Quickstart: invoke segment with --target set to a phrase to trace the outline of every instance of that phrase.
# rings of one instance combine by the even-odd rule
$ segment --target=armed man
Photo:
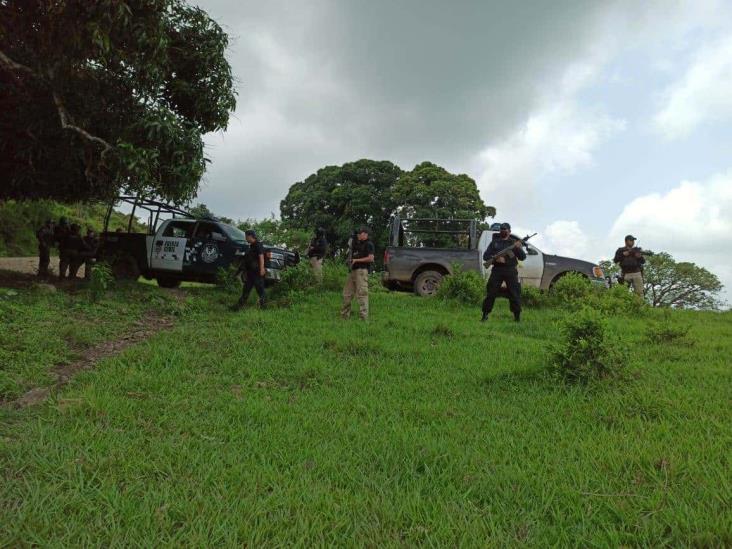
[[[70,229],[66,217],[60,217],[59,222],[54,229],[54,240],[58,247],[59,251],[59,278],[62,279],[66,278],[69,267],[69,257],[67,245],[68,237],[70,233]]]
[[[642,273],[645,262],[642,250],[635,245],[636,238],[632,235],[625,236],[625,246],[617,249],[613,261],[620,266],[623,281],[628,284],[632,285],[634,291],[638,296],[642,298],[644,294],[643,285],[643,277]]]
[[[263,246],[259,240],[255,231],[250,229],[245,232],[245,238],[249,244],[249,248],[244,255],[242,264],[239,271],[243,270],[245,274],[244,284],[241,296],[237,304],[232,307],[233,311],[244,307],[250,294],[252,289],[255,289],[258,295],[258,306],[263,310],[266,306],[265,281],[266,270],[265,263],[265,254]]]
[[[36,236],[38,241],[39,259],[38,276],[41,278],[45,278],[49,276],[50,251],[54,243],[54,225],[53,221],[49,219],[40,227],[36,233]]]
[[[370,266],[374,263],[375,247],[369,238],[369,229],[365,226],[359,228],[355,239],[351,238],[348,262],[350,270],[343,291],[343,304],[341,310],[341,318],[346,319],[350,318],[352,301],[355,294],[360,310],[360,317],[363,321],[368,319],[369,306],[368,299],[368,277]]]
[[[99,239],[95,231],[91,228],[87,228],[87,232],[83,239],[84,247],[83,255],[84,265],[84,277],[86,280],[90,280],[92,267],[95,262],[99,246]]]
[[[70,226],[69,233],[65,240],[65,252],[68,263],[68,278],[76,279],[78,271],[84,261],[84,254],[86,247],[80,232],[80,226],[75,223]]]
[[[314,238],[312,239],[308,248],[307,255],[316,278],[319,283],[323,281],[322,268],[324,258],[327,252],[328,243],[325,237],[325,229],[321,227],[317,227]]]
[[[498,238],[494,237],[486,249],[483,256],[484,261],[492,263],[492,269],[487,284],[487,292],[482,309],[482,321],[486,321],[492,311],[495,300],[500,290],[502,283],[506,283],[510,308],[516,322],[520,321],[521,307],[521,288],[518,276],[518,260],[526,260],[526,254],[522,247],[522,241],[511,239],[511,227],[509,223],[501,223]],[[509,252],[503,251],[510,248]]]

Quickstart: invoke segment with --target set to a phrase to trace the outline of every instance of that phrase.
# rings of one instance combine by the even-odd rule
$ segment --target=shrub
[[[345,263],[334,260],[326,260],[323,265],[323,276],[322,287],[324,290],[335,291],[341,291],[344,287],[346,278],[348,274],[348,269]]]
[[[561,305],[566,306],[577,306],[585,303],[593,293],[593,288],[591,282],[584,276],[578,273],[567,273],[554,283],[550,290],[551,294],[552,300]]]
[[[646,337],[651,343],[658,344],[682,342],[687,338],[689,331],[689,326],[674,326],[667,322],[660,324],[650,325],[646,331]],[[686,343],[690,344],[691,342],[687,340]]]
[[[218,287],[228,293],[236,293],[240,291],[242,285],[240,275],[237,275],[238,267],[232,264],[228,268],[218,267],[216,275],[216,283]]]
[[[645,302],[634,293],[629,291],[627,287],[622,285],[615,285],[608,289],[596,291],[589,301],[592,306],[605,313],[610,314],[638,314],[645,308]]]
[[[568,383],[576,383],[587,384],[594,381],[611,377],[618,377],[622,373],[627,361],[626,355],[621,351],[619,346],[610,341],[607,334],[607,326],[597,311],[585,307],[578,313],[567,317],[562,326],[563,341],[551,354],[551,367],[560,379]]]
[[[107,263],[101,262],[92,266],[89,287],[89,296],[91,301],[94,302],[98,301],[114,283],[114,276],[110,267]]]
[[[278,295],[287,295],[300,292],[314,287],[318,284],[315,275],[309,263],[302,261],[295,266],[289,267],[282,272],[282,276],[280,280],[273,289],[273,294]]]
[[[546,306],[548,303],[548,299],[545,293],[533,286],[522,284],[521,293],[521,298],[522,306],[529,308],[538,308]]]
[[[485,282],[482,276],[476,271],[464,271],[455,265],[452,275],[444,276],[437,290],[437,296],[442,299],[447,300],[452,300],[471,305],[476,305],[480,304],[484,296],[485,288]]]

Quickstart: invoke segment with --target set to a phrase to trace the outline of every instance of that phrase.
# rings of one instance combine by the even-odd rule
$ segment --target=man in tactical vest
[[[87,281],[91,279],[91,271],[97,255],[99,246],[99,239],[97,236],[95,231],[91,228],[87,228],[87,233],[83,239],[84,245],[83,257],[84,263],[84,277]]]
[[[36,233],[36,236],[38,241],[39,259],[38,276],[45,279],[49,274],[50,251],[54,243],[54,225],[52,220],[47,220],[42,227],[40,227]]]
[[[325,229],[320,227],[316,229],[314,238],[311,241],[307,253],[312,268],[318,283],[322,282],[322,269],[323,261],[327,251],[328,243],[325,237]]]
[[[70,229],[66,217],[60,217],[59,222],[54,229],[54,240],[58,247],[59,251],[59,278],[62,279],[66,278],[70,262],[67,245],[67,240],[70,233]]]
[[[84,262],[84,254],[86,247],[80,231],[80,226],[74,222],[70,227],[69,233],[65,240],[65,251],[68,262],[68,278],[76,279],[78,271],[81,266]]]
[[[482,256],[484,261],[493,261],[491,272],[487,284],[487,292],[482,309],[482,321],[486,321],[492,311],[495,300],[500,290],[502,283],[506,283],[510,308],[516,322],[520,321],[521,307],[520,299],[521,295],[521,288],[518,276],[518,260],[526,260],[526,254],[522,247],[522,241],[510,238],[511,227],[509,223],[501,223],[498,237],[494,237]],[[508,248],[512,248],[510,252],[494,258],[498,253]]]
[[[244,283],[242,294],[238,302],[232,309],[237,310],[243,308],[250,294],[252,289],[255,289],[259,297],[258,304],[261,309],[266,308],[265,279],[266,272],[265,261],[265,252],[262,244],[258,239],[255,231],[250,229],[244,232],[246,239],[249,244],[249,248],[244,255],[240,271],[243,270],[245,274]]]
[[[352,301],[355,294],[359,304],[361,320],[368,320],[368,280],[369,268],[374,261],[375,253],[375,246],[369,239],[369,229],[365,227],[360,227],[355,238],[351,240],[348,262],[350,268],[343,292],[343,304],[341,310],[341,317],[346,319],[350,318]]]
[[[644,293],[643,288],[643,277],[642,273],[645,260],[639,248],[635,247],[636,238],[632,235],[625,236],[625,246],[617,249],[613,261],[620,266],[624,282],[628,284],[632,285],[634,291],[639,297],[643,298]]]

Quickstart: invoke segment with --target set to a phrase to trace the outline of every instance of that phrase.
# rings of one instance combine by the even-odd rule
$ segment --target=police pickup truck
[[[232,265],[238,265],[249,246],[242,231],[215,218],[197,218],[188,212],[165,203],[136,197],[118,197],[108,210],[100,240],[98,260],[109,263],[115,278],[136,280],[140,275],[149,280],[154,278],[161,287],[174,288],[184,281],[215,283],[220,268],[227,269]],[[295,252],[265,245],[266,265],[265,281],[271,283],[279,280],[284,269],[299,262],[299,255]],[[128,227],[109,227],[112,210],[120,202],[132,206]],[[136,216],[147,214],[147,232],[133,232],[133,222]]]
[[[385,286],[391,289],[398,287],[412,288],[418,295],[427,296],[435,293],[443,277],[452,273],[456,264],[465,271],[472,270],[480,272],[487,279],[490,269],[483,266],[482,255],[492,239],[498,235],[498,223],[485,230],[480,231],[476,220],[445,219],[402,219],[395,215],[390,222],[389,244],[384,253],[384,270],[382,281]],[[560,278],[569,273],[579,273],[598,285],[607,285],[603,271],[598,265],[582,260],[543,253],[529,241],[525,246],[526,260],[519,262],[518,271],[520,280],[523,284],[547,290]],[[515,240],[520,238],[516,235],[510,235]]]

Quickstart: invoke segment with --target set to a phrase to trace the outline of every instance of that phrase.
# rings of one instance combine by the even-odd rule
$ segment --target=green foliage
[[[552,299],[557,303],[569,306],[579,306],[588,301],[593,293],[593,287],[588,278],[578,273],[571,272],[564,275],[554,283],[550,291],[552,295]]]
[[[524,284],[522,284],[521,293],[521,301],[522,307],[529,308],[540,308],[548,306],[550,304],[548,296],[538,288]]]
[[[114,276],[110,267],[107,263],[100,262],[92,265],[91,275],[88,288],[90,300],[93,302],[97,302],[107,291],[114,283]]]
[[[186,202],[195,195],[206,163],[201,135],[225,128],[236,101],[230,66],[224,56],[229,39],[220,26],[200,9],[180,0],[101,0],[93,2],[74,0],[52,3],[9,0],[2,3],[0,22],[0,49],[6,57],[0,75],[4,115],[0,120],[0,172],[5,176],[0,198],[50,198],[58,200],[110,199],[122,189],[132,194],[157,195],[176,202]]]
[[[227,293],[236,293],[241,291],[242,284],[240,276],[237,273],[239,268],[235,265],[231,264],[226,269],[219,267],[216,274],[216,285],[221,289]]]
[[[57,222],[60,217],[66,217],[70,223],[78,223],[84,229],[88,227],[98,232],[102,231],[104,219],[107,211],[107,205],[96,203],[85,204],[81,203],[69,204],[63,204],[49,200],[23,201],[8,200],[0,202],[0,256],[31,256],[37,254],[38,246],[36,236],[36,231],[48,218]],[[110,220],[110,230],[120,227],[127,228],[129,216],[115,210]],[[133,223],[133,231],[145,232],[145,226],[134,218]]]
[[[313,289],[317,286],[317,281],[314,273],[309,263],[305,261],[302,261],[296,265],[288,268],[283,271],[281,280],[273,288],[273,295],[289,295],[301,293]]]
[[[689,326],[683,325],[676,325],[672,324],[668,321],[660,323],[649,324],[645,333],[647,339],[652,343],[662,345],[672,343],[683,343],[687,345],[693,343],[687,338],[690,330]]]
[[[343,288],[348,274],[348,267],[344,262],[337,260],[333,260],[325,259],[323,266],[323,280],[321,286],[323,290],[340,292]]]
[[[627,363],[627,359],[617,343],[610,341],[606,323],[598,312],[592,309],[584,308],[577,313],[567,316],[563,322],[561,328],[563,339],[562,343],[556,347],[550,356],[550,366],[557,376],[567,383],[589,384],[595,381],[611,377],[617,377],[621,375]]]
[[[243,231],[250,229],[256,230],[259,239],[267,244],[292,250],[297,250],[305,252],[313,236],[313,229],[302,229],[295,227],[273,217],[260,220],[250,219],[237,223],[237,227]]]
[[[475,271],[464,271],[455,264],[453,267],[453,274],[445,276],[438,287],[436,295],[439,299],[456,301],[468,305],[477,305],[481,303],[485,293],[485,282],[480,274]]]
[[[718,277],[706,269],[689,262],[678,262],[669,254],[665,252],[660,252],[646,259],[644,274],[645,296],[648,302],[654,307],[690,308],[695,309],[718,309],[722,304],[719,295],[723,287]]]

